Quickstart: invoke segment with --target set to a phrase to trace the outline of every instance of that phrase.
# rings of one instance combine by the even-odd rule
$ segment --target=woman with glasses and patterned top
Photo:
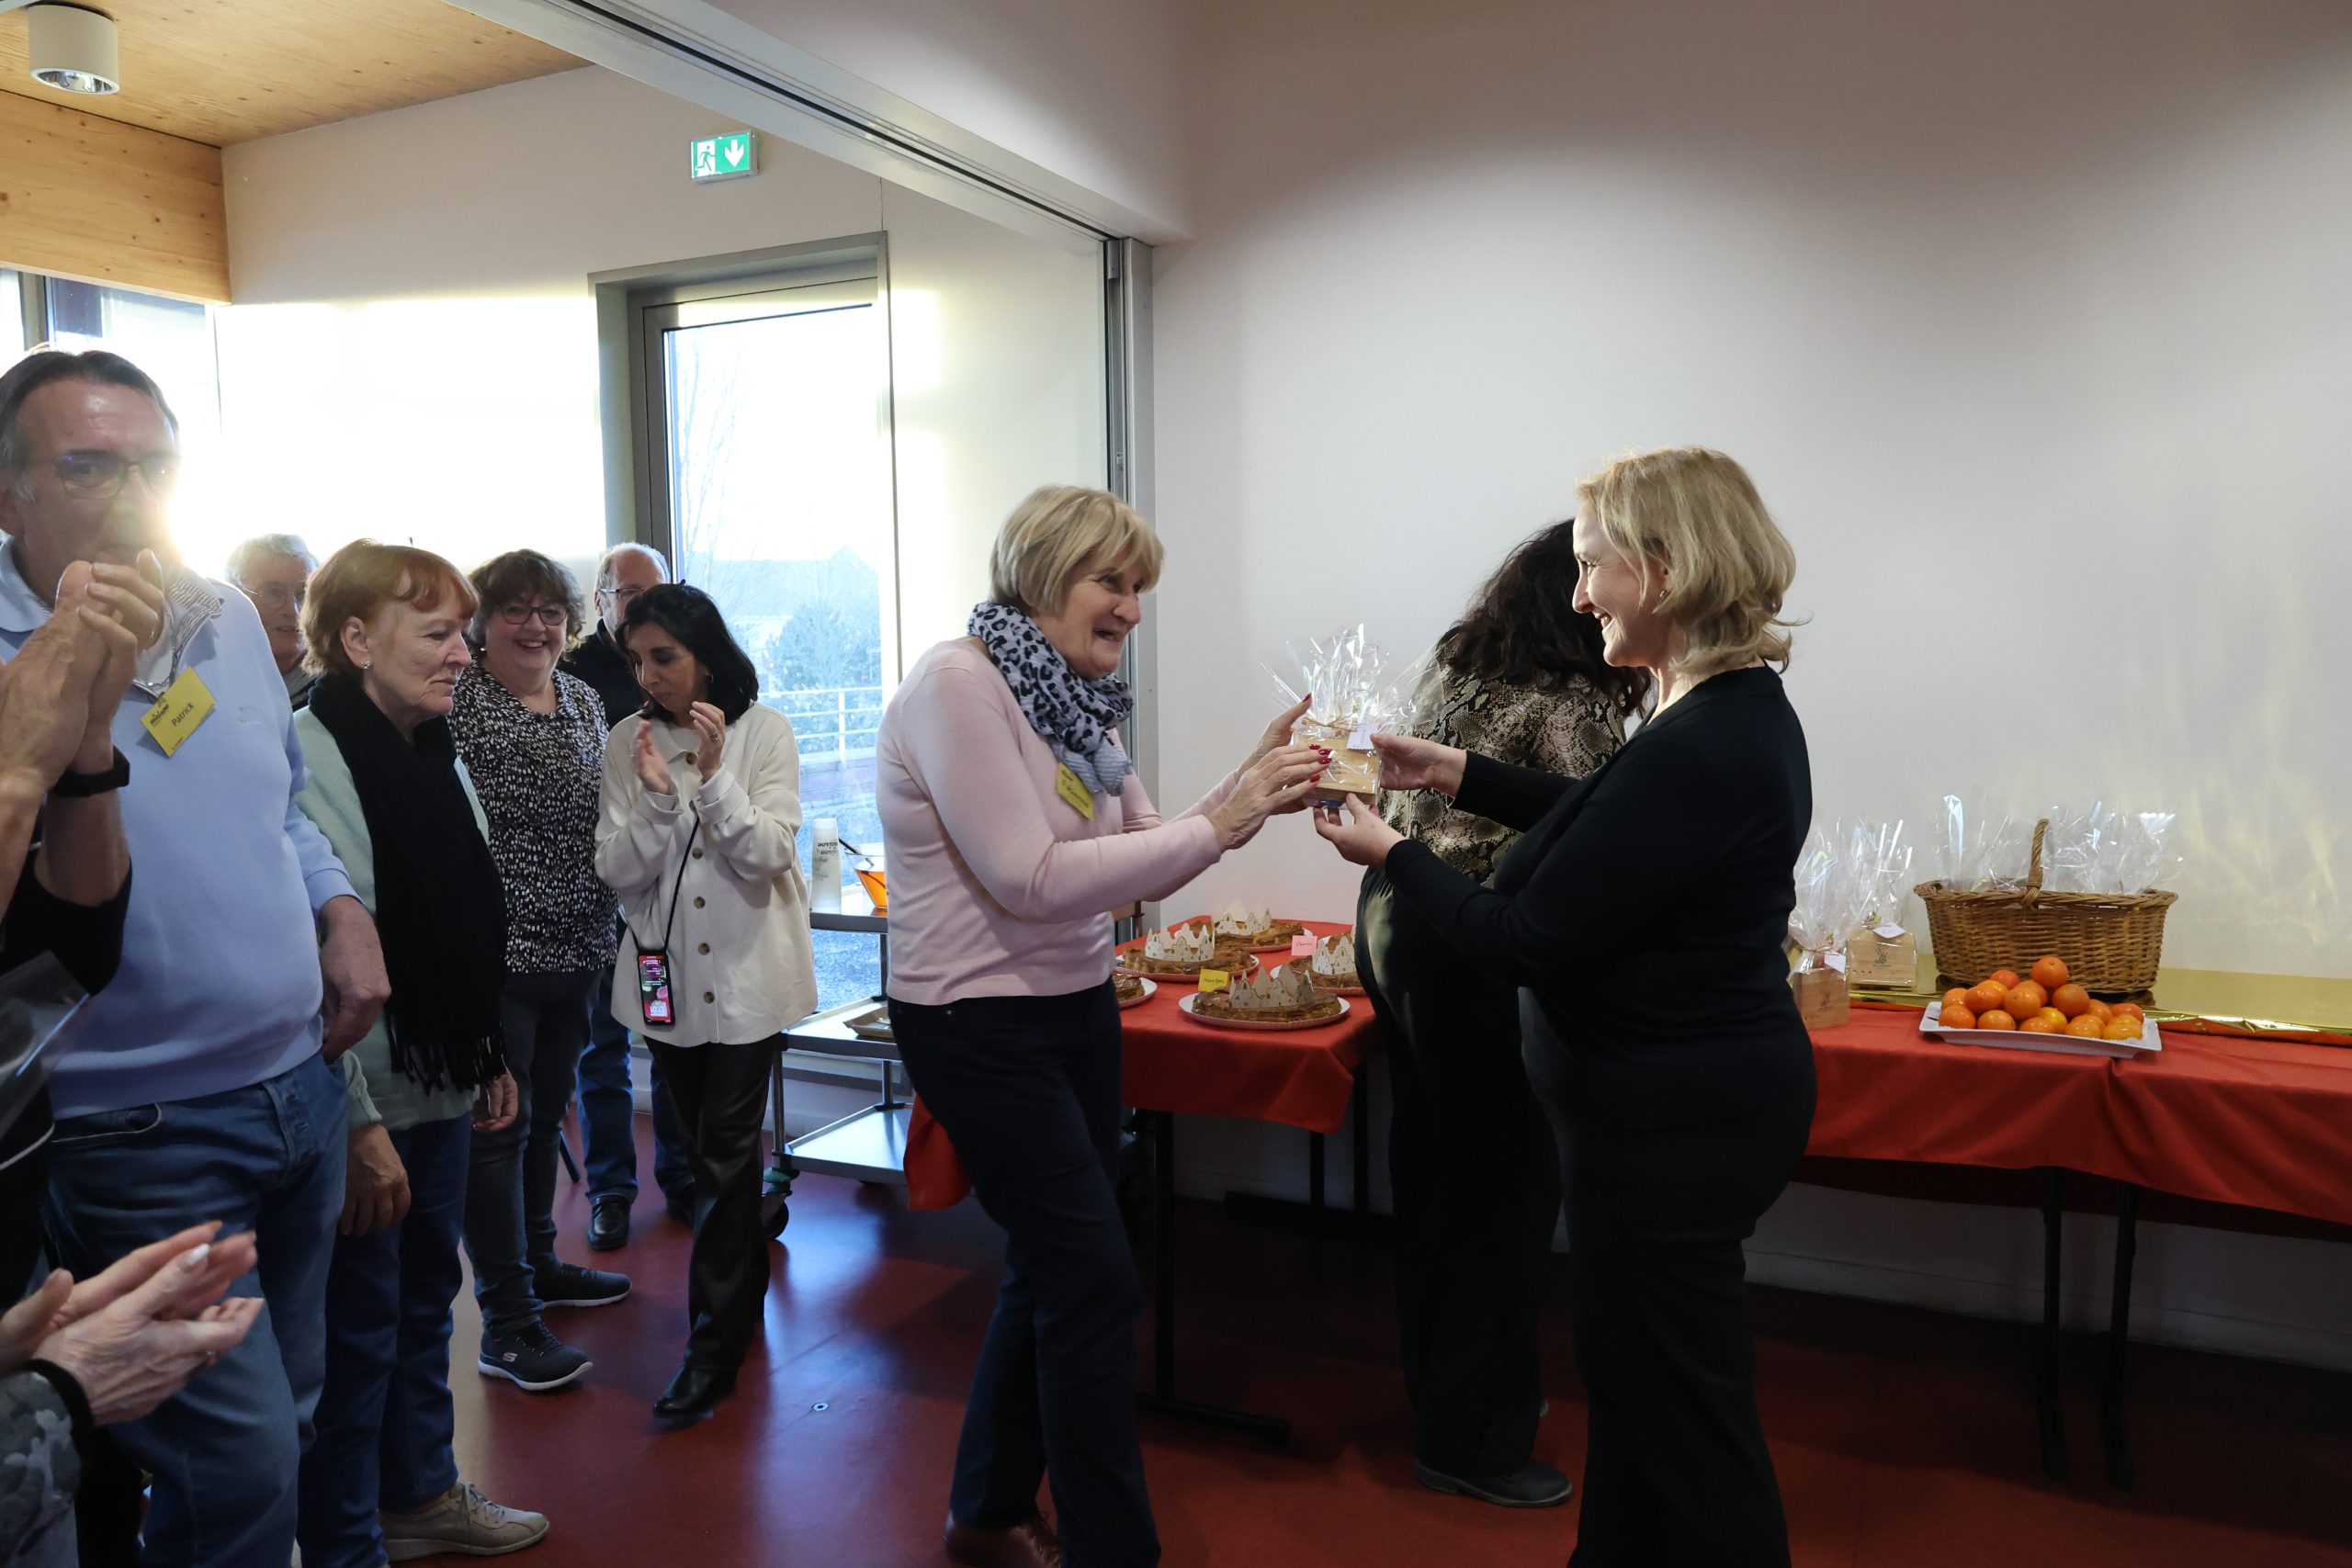
[[[629,1294],[628,1279],[560,1260],[552,1215],[559,1138],[589,1032],[591,996],[614,954],[616,902],[593,863],[605,728],[602,703],[586,682],[556,668],[560,656],[590,626],[578,585],[563,566],[536,550],[505,553],[478,567],[469,578],[480,601],[467,634],[476,660],[458,678],[449,722],[485,813],[508,911],[502,1014],[509,1068],[517,1083],[520,1109],[512,1125],[474,1139],[465,1230],[483,1327],[479,1369],[533,1393],[565,1386],[588,1371],[589,1359],[545,1326],[542,1308],[611,1305]]]
[[[709,596],[690,586],[649,587],[631,601],[618,638],[648,698],[642,716],[616,726],[605,745],[595,869],[619,897],[627,919],[610,1002],[615,1017],[643,1032],[668,1082],[693,1173],[695,1210],[688,1282],[689,1335],[681,1370],[653,1408],[658,1419],[681,1425],[706,1413],[729,1393],[759,1326],[769,1266],[760,1219],[762,1125],[776,1035],[811,1011],[816,1000],[807,888],[795,844],[801,818],[797,746],[788,720],[757,702],[758,677]]]

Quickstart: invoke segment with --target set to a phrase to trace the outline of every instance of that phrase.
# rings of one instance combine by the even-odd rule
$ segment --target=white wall
[[[1201,1],[1186,92],[1195,239],[1159,253],[1159,516],[1170,550],[1159,604],[1163,794],[1181,803],[1216,778],[1261,724],[1259,663],[1283,642],[1362,618],[1398,654],[1426,645],[1511,541],[1573,509],[1575,479],[1623,448],[1704,441],[1747,462],[1799,550],[1802,632],[1790,686],[1807,727],[1819,810],[1922,818],[1945,791],[1996,790],[2024,810],[2053,798],[2181,811],[2188,836],[2166,956],[2177,965],[2352,976],[2352,724],[2328,636],[2352,561],[2351,496],[2352,200],[2352,12],[2324,2],[1866,0],[1487,0],[1439,8],[1391,0]],[[1796,1188],[1750,1248],[1758,1278],[1973,1312],[2029,1314],[2040,1264],[2036,1216]],[[2144,1226],[2138,1328],[2161,1337],[2346,1366],[2352,1247]],[[1356,880],[1297,824],[1282,824],[1168,906],[1177,915],[1252,892],[1302,912],[1344,917]],[[1302,1191],[1301,1134],[1188,1122],[1187,1190]],[[2109,1256],[2101,1226],[2078,1223],[2068,1282],[2078,1313],[2103,1313]]]
[[[329,493],[395,533],[422,508],[490,548],[603,534],[593,273],[879,231],[888,233],[905,643],[910,652],[953,634],[985,588],[985,545],[1006,510],[1035,482],[1101,479],[1102,466],[1100,263],[1044,246],[779,141],[763,140],[758,177],[695,187],[685,177],[685,142],[726,125],[690,105],[601,70],[587,69],[230,148],[225,154],[234,299],[221,324],[224,411],[245,434],[246,490],[259,511],[292,520]],[[478,483],[442,483],[453,457],[489,445],[522,455]],[[329,386],[286,381],[312,368],[305,346],[335,367]],[[316,463],[275,484],[261,459]]]
[[[2024,812],[2053,799],[2180,811],[2187,834],[2166,957],[2186,967],[2352,976],[2352,721],[2323,637],[2351,566],[2351,317],[2341,302],[2352,265],[2352,13],[2324,0],[1877,4],[1865,0],[1625,0],[1569,6],[1519,0],[1432,8],[1394,0],[1203,1],[1190,124],[1197,241],[1161,251],[1159,301],[1159,511],[1172,550],[1159,604],[1168,794],[1204,788],[1256,726],[1257,662],[1283,641],[1362,617],[1395,652],[1424,646],[1510,542],[1573,508],[1574,479],[1620,449],[1697,440],[1747,462],[1799,550],[1801,635],[1791,688],[1807,726],[1820,811],[1923,819],[1943,793],[1986,788]],[[1272,887],[1322,914],[1345,909],[1353,879],[1299,830],[1203,878],[1193,903]]]

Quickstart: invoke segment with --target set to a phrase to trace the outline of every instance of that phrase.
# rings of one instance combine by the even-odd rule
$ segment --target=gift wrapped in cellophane
[[[1808,1030],[1836,1027],[1849,1021],[1850,1006],[1846,944],[1869,904],[1873,843],[1868,831],[1833,824],[1826,829],[1817,824],[1809,835],[1793,874],[1795,897],[1788,931],[1802,951],[1790,980],[1804,1021]]]
[[[1316,793],[1333,801],[1347,795],[1371,798],[1378,785],[1380,764],[1371,739],[1375,733],[1408,733],[1417,714],[1412,695],[1427,658],[1399,670],[1390,670],[1381,650],[1360,624],[1305,646],[1286,642],[1283,650],[1291,679],[1270,664],[1267,669],[1278,694],[1288,707],[1308,695],[1312,705],[1293,728],[1293,741],[1325,747],[1332,754]]]

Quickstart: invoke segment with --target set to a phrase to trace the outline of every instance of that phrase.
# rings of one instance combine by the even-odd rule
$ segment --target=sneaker
[[[530,1392],[547,1392],[576,1382],[593,1364],[587,1355],[561,1342],[540,1322],[510,1336],[483,1335],[477,1369],[485,1376],[502,1377]]]
[[[399,1562],[447,1553],[479,1556],[503,1555],[534,1546],[548,1535],[550,1524],[543,1515],[506,1507],[491,1501],[472,1483],[461,1483],[427,1506],[409,1513],[380,1512],[379,1518],[389,1562]]]
[[[594,1307],[616,1303],[630,1295],[631,1280],[622,1274],[592,1269],[560,1261],[551,1267],[534,1270],[534,1292],[543,1307]]]
[[[1533,1508],[1555,1506],[1566,1502],[1573,1493],[1573,1485],[1560,1471],[1532,1460],[1511,1472],[1495,1475],[1450,1475],[1417,1461],[1414,1466],[1415,1478],[1423,1485],[1436,1492],[1467,1496],[1505,1507]]]

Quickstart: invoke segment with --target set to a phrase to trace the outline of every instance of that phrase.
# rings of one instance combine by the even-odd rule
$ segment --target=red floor
[[[631,1271],[637,1293],[616,1308],[557,1314],[555,1327],[597,1359],[582,1388],[539,1397],[473,1375],[476,1315],[460,1304],[455,1383],[461,1469],[497,1499],[546,1511],[555,1530],[525,1562],[571,1568],[787,1564],[845,1568],[933,1563],[965,1382],[992,1299],[996,1265],[992,1229],[975,1207],[912,1215],[899,1191],[809,1176],[796,1195],[788,1247],[776,1248],[764,1346],[715,1418],[680,1432],[657,1432],[647,1408],[674,1371],[682,1336],[685,1232],[643,1198],[630,1247],[597,1258],[580,1245],[585,1194],[573,1187],[558,1202],[566,1256]],[[2352,1377],[2144,1347],[2134,1348],[2132,1420],[2140,1483],[2126,1495],[2101,1480],[2089,1344],[2070,1345],[2068,1419],[2075,1476],[2056,1485],[2041,1479],[2019,1328],[1852,1302],[1758,1290],[1760,1398],[1803,1568],[2000,1568],[2352,1564]],[[1430,1494],[1414,1484],[1382,1246],[1190,1202],[1183,1206],[1182,1393],[1290,1417],[1296,1436],[1285,1451],[1147,1416],[1142,1431],[1168,1563],[1558,1565],[1573,1545],[1577,1507],[1521,1514]],[[1577,1473],[1583,1413],[1564,1309],[1548,1325],[1551,1402],[1538,1456]]]

